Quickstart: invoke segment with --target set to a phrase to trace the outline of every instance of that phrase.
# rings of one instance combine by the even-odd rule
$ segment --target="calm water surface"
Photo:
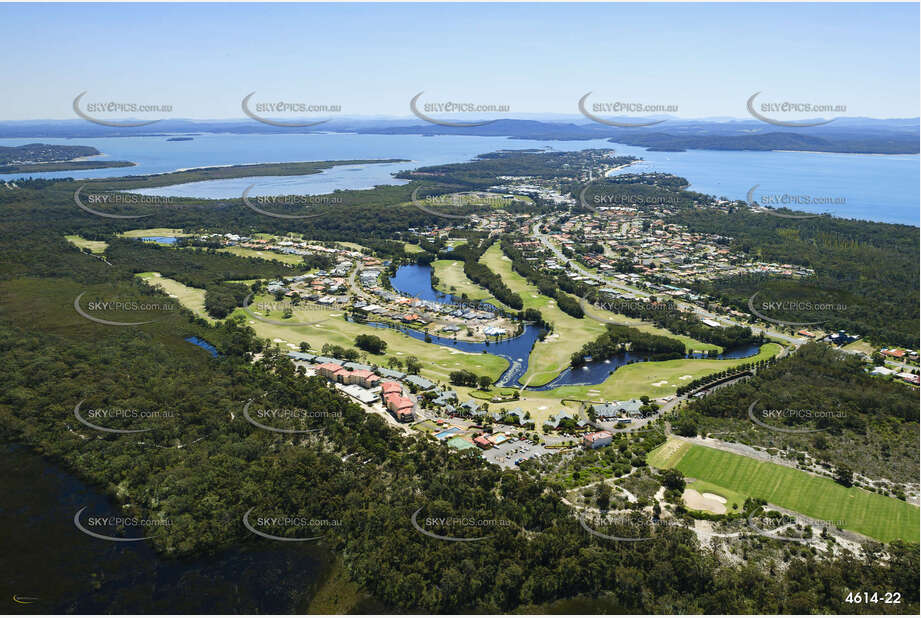
[[[163,559],[145,541],[116,543],[93,538],[78,531],[73,522],[74,514],[86,505],[85,517],[104,517],[120,515],[120,510],[97,490],[23,446],[0,441],[0,465],[3,469],[0,508],[0,585],[4,592],[3,603],[9,613],[151,613],[176,614],[303,613],[330,567],[332,556],[319,545],[274,543],[260,538],[240,548],[192,560]],[[35,599],[26,605],[14,603],[13,596]],[[123,533],[124,537],[144,536],[128,530]]]
[[[756,184],[755,199],[763,202],[762,196],[792,196],[797,199],[820,200],[819,204],[796,204],[797,211],[828,212],[840,217],[919,225],[918,191],[921,180],[919,155],[865,155],[797,152],[725,151],[648,152],[642,148],[598,140],[561,141],[462,136],[379,135],[336,133],[290,135],[200,134],[193,141],[169,142],[163,137],[88,138],[84,139],[36,138],[0,139],[0,145],[9,146],[35,142],[93,146],[105,154],[99,160],[129,160],[139,164],[135,167],[33,174],[29,176],[89,178],[159,173],[194,167],[275,162],[400,158],[410,160],[404,163],[343,166],[308,176],[216,180],[138,191],[147,194],[223,199],[240,197],[244,189],[253,183],[252,195],[326,194],[338,189],[365,189],[384,184],[404,184],[391,175],[396,172],[423,166],[466,161],[480,154],[501,149],[544,148],[575,150],[587,148],[608,148],[644,159],[644,163],[625,170],[667,172],[688,178],[691,190],[742,200]],[[19,178],[24,174],[4,174],[0,180]]]
[[[367,322],[372,326],[383,328],[392,328],[423,342],[427,338],[432,344],[443,345],[466,352],[492,354],[509,360],[510,366],[496,382],[498,386],[522,387],[520,379],[527,371],[530,353],[540,336],[540,329],[528,324],[521,335],[496,342],[480,342],[458,341],[450,337],[441,337],[403,326],[395,327],[389,324],[374,322]],[[537,390],[542,391],[569,385],[596,385],[602,383],[619,367],[636,362],[647,362],[642,356],[626,352],[606,360],[590,361],[577,368],[568,368],[550,382],[538,387],[527,386],[527,390]],[[400,267],[390,280],[393,288],[407,295],[424,300],[447,303],[462,300],[435,290],[431,285],[431,266],[407,265]],[[721,355],[708,358],[725,359],[738,359],[756,355],[761,347],[757,345],[748,345],[724,351]],[[696,354],[691,357],[703,357]]]

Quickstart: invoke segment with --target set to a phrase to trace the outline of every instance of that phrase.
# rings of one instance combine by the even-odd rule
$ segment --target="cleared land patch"
[[[679,386],[688,382],[689,378],[694,379],[747,363],[768,359],[779,353],[782,348],[779,344],[769,343],[762,346],[758,354],[748,358],[720,360],[702,359],[677,359],[673,360],[635,363],[620,367],[600,385],[563,386],[544,392],[560,398],[621,400],[647,395],[653,398],[674,394]]]
[[[81,249],[86,249],[95,254],[103,254],[108,247],[108,243],[104,241],[95,241],[89,240],[77,235],[66,235],[65,239],[72,244]]]
[[[149,272],[147,273],[140,273],[136,276],[143,279],[151,285],[160,288],[168,295],[174,298],[182,305],[189,309],[196,315],[212,323],[216,321],[205,311],[205,290],[188,286],[170,278],[162,277],[158,272]]]
[[[319,353],[325,342],[353,349],[356,335],[370,334],[381,338],[389,344],[384,355],[367,354],[367,363],[387,367],[387,359],[392,356],[403,359],[411,355],[416,356],[423,364],[421,376],[448,384],[450,372],[465,369],[479,375],[489,375],[494,381],[508,368],[508,361],[496,355],[459,353],[451,347],[421,341],[395,330],[359,324],[345,320],[342,311],[313,310],[306,312],[296,311],[292,326],[274,324],[255,319],[238,308],[234,314],[240,314],[259,336],[271,340],[279,339],[283,349],[290,348],[287,343],[297,347],[302,340],[308,342],[315,353]],[[260,316],[275,321],[284,321],[283,312],[279,310],[259,312]],[[259,307],[261,302],[270,305],[275,301],[269,295],[252,299],[252,305]],[[298,326],[297,322],[308,323],[326,319],[321,323],[310,326]]]
[[[439,282],[436,288],[440,291],[460,297],[466,296],[470,301],[482,301],[492,304],[497,307],[508,310],[506,306],[495,298],[486,290],[469,279],[464,272],[464,262],[457,260],[437,260],[431,263]]]
[[[683,447],[674,447],[671,443],[677,438],[671,438],[668,442],[649,454],[647,460],[654,468],[673,467],[685,475],[746,495],[763,499],[768,502],[818,520],[840,523],[841,528],[851,530],[885,542],[901,539],[915,543],[919,542],[919,508],[905,502],[877,494],[855,487],[845,487],[830,479],[809,474],[800,470],[694,444]]]
[[[149,228],[145,229],[131,230],[118,234],[118,236],[125,238],[160,237],[186,237],[191,236],[191,234],[185,233],[180,229],[170,228]]]
[[[284,254],[271,251],[265,251],[239,247],[223,247],[216,251],[228,253],[242,257],[253,257],[268,260],[281,262],[289,264],[303,264],[303,256],[292,254]]]

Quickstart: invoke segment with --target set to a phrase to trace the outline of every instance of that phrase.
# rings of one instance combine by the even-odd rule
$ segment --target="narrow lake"
[[[541,329],[532,325],[525,325],[523,333],[519,336],[495,342],[481,342],[459,341],[452,338],[433,335],[402,325],[398,326],[377,322],[367,322],[371,326],[397,330],[415,339],[449,347],[466,352],[494,354],[510,361],[510,365],[495,384],[504,387],[522,387],[520,379],[527,372],[530,352],[539,338]],[[648,362],[640,355],[624,352],[608,360],[590,361],[577,368],[568,368],[550,382],[538,387],[527,386],[526,390],[546,391],[562,386],[575,385],[596,385],[603,382],[620,367],[637,362]],[[393,288],[403,294],[422,300],[449,304],[464,303],[462,299],[435,290],[431,284],[431,267],[413,264],[400,267],[390,281]],[[722,355],[706,358],[727,359],[740,359],[758,354],[760,345],[746,345],[724,351]],[[692,354],[688,358],[704,358],[702,354]]]

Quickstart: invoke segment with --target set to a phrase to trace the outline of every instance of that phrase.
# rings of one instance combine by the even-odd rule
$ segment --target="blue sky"
[[[4,94],[0,101],[0,119],[75,118],[71,105],[78,92],[89,91],[88,99],[170,104],[179,118],[240,118],[240,98],[255,90],[259,99],[342,105],[343,115],[409,115],[408,99],[423,89],[433,99],[509,105],[511,113],[576,113],[578,98],[590,90],[601,100],[677,105],[680,117],[747,116],[745,101],[753,92],[764,91],[766,100],[795,100],[847,105],[847,116],[916,117],[919,109],[919,4],[832,4],[789,5],[593,4],[325,4],[0,5],[0,41]]]

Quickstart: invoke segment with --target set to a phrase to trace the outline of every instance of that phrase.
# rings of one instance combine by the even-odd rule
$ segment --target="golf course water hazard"
[[[366,323],[377,328],[390,328],[422,341],[453,348],[465,352],[493,354],[509,360],[510,366],[496,382],[497,386],[522,387],[520,379],[527,372],[530,353],[540,337],[541,329],[532,325],[525,325],[522,334],[504,340],[485,342],[458,341],[452,338],[437,336],[404,326],[398,326],[377,322]],[[590,361],[579,367],[566,369],[552,381],[542,386],[525,388],[529,390],[542,391],[569,385],[596,385],[602,383],[617,369],[628,364],[648,361],[641,356],[625,352],[606,360]],[[431,285],[431,267],[418,265],[401,266],[391,280],[393,288],[404,294],[423,300],[452,304],[464,302],[456,297],[436,291]],[[761,347],[755,343],[727,350],[717,356],[706,357],[695,353],[686,358],[739,359],[757,355]]]

